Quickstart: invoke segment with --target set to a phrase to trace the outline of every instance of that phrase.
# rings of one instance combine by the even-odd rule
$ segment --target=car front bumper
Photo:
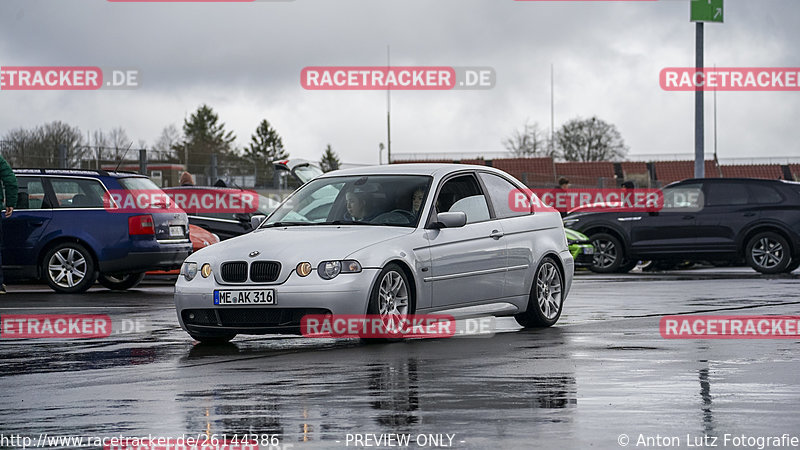
[[[194,334],[226,333],[247,334],[258,334],[299,333],[300,318],[307,314],[366,315],[368,301],[373,284],[381,269],[364,269],[358,274],[341,274],[332,280],[323,280],[314,271],[307,277],[299,277],[294,271],[283,284],[218,284],[212,276],[205,279],[199,274],[191,281],[187,281],[181,274],[176,284],[174,298],[179,322],[183,329]],[[273,289],[275,293],[275,305],[214,305],[214,290],[257,290]]]

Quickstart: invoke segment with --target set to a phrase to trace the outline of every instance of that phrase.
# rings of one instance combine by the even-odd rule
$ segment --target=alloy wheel
[[[537,282],[537,300],[540,310],[546,319],[551,320],[556,318],[560,312],[562,300],[562,285],[560,272],[551,261],[547,261],[541,267],[537,275],[536,284]]]
[[[48,267],[49,275],[53,282],[57,285],[64,288],[72,288],[80,283],[86,277],[87,269],[87,264],[85,256],[76,249],[67,247],[59,250],[53,254],[48,262]]]

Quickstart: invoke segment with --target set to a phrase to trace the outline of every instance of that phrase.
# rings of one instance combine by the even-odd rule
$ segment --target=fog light
[[[212,271],[211,267],[209,263],[205,263],[202,267],[201,270],[201,274],[203,278],[207,278],[211,275]]]
[[[310,263],[308,262],[302,262],[297,265],[296,271],[301,277],[305,277],[309,275],[311,273],[312,267]]]

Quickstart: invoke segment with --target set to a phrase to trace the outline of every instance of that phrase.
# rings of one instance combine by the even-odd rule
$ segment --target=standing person
[[[5,202],[0,202],[0,210],[4,210],[0,217],[0,294],[6,294],[6,287],[4,283],[2,268],[2,221],[11,216],[16,205],[18,192],[18,185],[16,177],[7,161],[0,154],[0,184],[2,184],[2,190],[4,193]]]
[[[570,180],[565,177],[561,177],[558,182],[558,186],[555,188],[560,189],[568,189],[570,184]]]
[[[195,184],[194,178],[190,172],[186,171],[181,174],[179,181],[181,187],[182,186],[194,186]]]

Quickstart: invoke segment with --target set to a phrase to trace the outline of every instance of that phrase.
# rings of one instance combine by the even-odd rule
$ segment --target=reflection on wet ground
[[[146,288],[149,310],[129,304],[136,296],[112,298],[110,315],[147,317],[149,333],[90,340],[0,341],[3,365],[0,371],[0,433],[75,435],[179,436],[183,434],[277,434],[282,442],[302,447],[344,448],[348,433],[455,434],[452,445],[459,448],[519,448],[550,443],[565,448],[617,448],[618,435],[700,435],[790,433],[800,429],[796,406],[800,401],[798,342],[793,340],[726,341],[663,340],[658,333],[659,314],[717,308],[753,307],[733,314],[793,314],[800,299],[795,280],[766,280],[754,278],[688,281],[663,279],[646,283],[616,282],[610,277],[594,278],[577,279],[563,324],[552,329],[527,331],[505,323],[506,331],[491,338],[423,340],[367,345],[355,340],[318,340],[277,337],[245,337],[223,346],[194,345],[176,325],[167,288]],[[27,293],[42,307],[50,293]],[[741,298],[745,291],[759,294]]]

